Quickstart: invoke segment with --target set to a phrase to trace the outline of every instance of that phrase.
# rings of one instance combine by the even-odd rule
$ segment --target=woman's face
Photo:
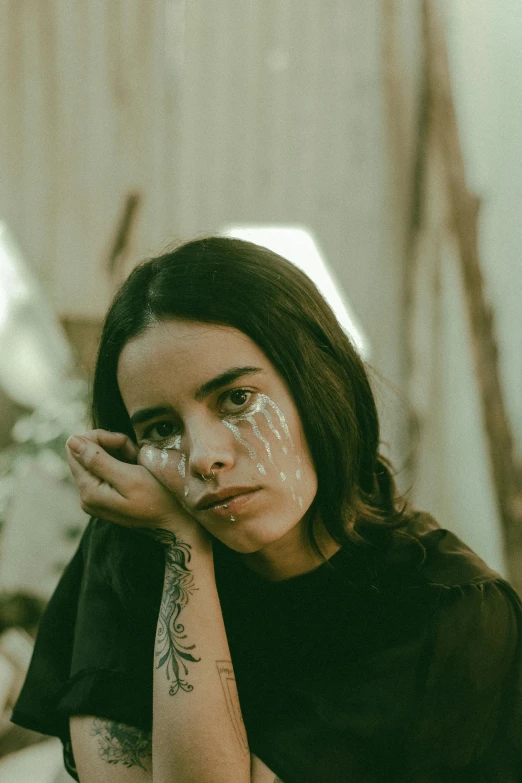
[[[175,494],[181,505],[210,533],[232,549],[242,553],[258,552],[276,540],[294,536],[317,492],[317,478],[297,410],[286,384],[259,347],[249,337],[234,328],[180,320],[170,320],[151,326],[124,347],[119,360],[117,377],[122,398],[132,422],[140,449],[139,462]],[[228,495],[251,492],[213,508],[203,508],[213,499],[202,500],[206,494],[224,491]]]

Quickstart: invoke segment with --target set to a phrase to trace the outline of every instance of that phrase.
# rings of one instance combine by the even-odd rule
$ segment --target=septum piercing
[[[214,479],[215,479],[214,469],[211,469],[211,476],[209,477],[207,477],[202,474],[200,474],[203,480],[206,481],[210,481]],[[223,504],[223,508],[228,509],[228,504]]]

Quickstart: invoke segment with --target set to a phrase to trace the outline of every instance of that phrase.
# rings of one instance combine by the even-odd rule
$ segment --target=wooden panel
[[[64,318],[61,323],[72,347],[73,352],[78,368],[82,371],[89,382],[91,381],[95,365],[102,328],[102,324],[101,320],[97,320],[84,318]]]
[[[0,185],[0,208],[3,216],[16,234],[24,252],[37,271],[58,310],[63,314],[72,313],[98,315],[105,309],[111,289],[102,269],[126,194],[137,188],[145,195],[139,240],[150,251],[165,232],[171,184],[165,177],[166,88],[163,2],[132,0],[107,3],[102,1],[70,3],[66,0],[0,0],[0,12],[5,22],[0,43],[0,62],[7,79],[2,80],[0,165],[3,175]]]
[[[141,258],[158,251],[175,240],[218,230],[226,223],[300,223],[312,228],[374,347],[374,363],[389,379],[400,384],[402,375],[400,266],[408,203],[396,199],[390,170],[381,56],[382,7],[379,0],[166,0],[0,0],[0,66],[6,77],[0,81],[0,209],[62,318],[98,319],[105,310],[113,290],[104,269],[128,193],[142,196],[123,274]]]

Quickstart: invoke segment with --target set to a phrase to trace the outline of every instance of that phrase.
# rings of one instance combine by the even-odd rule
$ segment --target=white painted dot
[[[280,472],[280,476],[282,481],[284,482],[286,479],[286,474],[284,472]]]

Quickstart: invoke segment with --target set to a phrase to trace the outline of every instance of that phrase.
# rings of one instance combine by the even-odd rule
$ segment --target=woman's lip
[[[226,517],[239,512],[250,502],[252,498],[259,490],[259,489],[244,493],[239,494],[227,500],[224,500],[206,509],[205,512],[207,512]]]

